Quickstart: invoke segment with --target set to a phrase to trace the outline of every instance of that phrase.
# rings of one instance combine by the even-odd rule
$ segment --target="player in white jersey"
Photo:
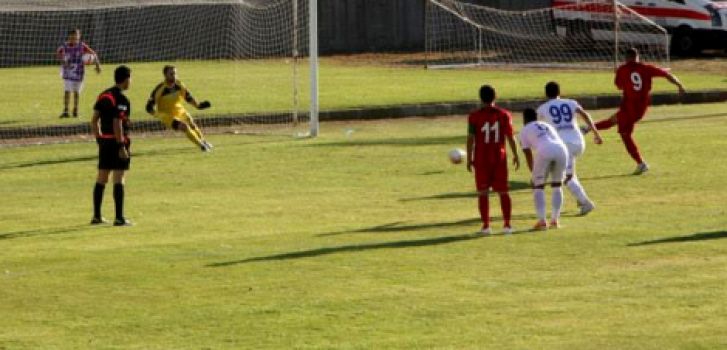
[[[538,117],[554,127],[565,144],[568,151],[568,158],[565,183],[570,191],[577,200],[581,215],[585,215],[595,209],[593,202],[589,199],[578,178],[575,171],[577,158],[585,152],[585,143],[583,135],[578,125],[576,114],[580,116],[590,130],[596,130],[592,118],[580,105],[577,101],[570,99],[564,99],[560,97],[560,88],[558,82],[548,82],[545,87],[545,93],[549,100],[540,106],[537,110]],[[594,132],[594,144],[602,144],[602,138],[598,132]]]
[[[560,215],[563,199],[562,185],[565,178],[565,174],[568,158],[568,152],[565,145],[554,128],[550,125],[537,119],[537,114],[535,110],[529,108],[524,111],[523,118],[525,126],[520,132],[520,143],[526,157],[527,163],[532,173],[532,182],[534,199],[538,220],[533,230],[545,230],[549,228],[546,222],[546,205],[544,187],[549,179],[552,190],[552,207],[550,228],[558,228]]]

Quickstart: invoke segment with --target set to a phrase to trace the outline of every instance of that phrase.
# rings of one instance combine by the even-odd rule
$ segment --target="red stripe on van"
[[[711,21],[711,16],[707,14],[693,10],[670,8],[647,7],[641,6],[632,6],[631,9],[646,17],[667,17],[687,19]],[[606,4],[590,4],[576,5],[576,3],[566,1],[556,0],[552,2],[554,7],[566,6],[570,6],[573,11],[580,11],[602,13],[609,13],[613,12],[611,6]]]

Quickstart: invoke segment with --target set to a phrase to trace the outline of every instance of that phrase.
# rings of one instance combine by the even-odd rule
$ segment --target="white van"
[[[620,2],[645,17],[665,28],[671,36],[671,48],[673,53],[680,55],[694,54],[703,49],[716,49],[727,50],[727,0],[620,0]],[[605,22],[603,10],[593,6],[574,6],[569,11],[556,11],[560,33],[567,31],[567,22],[596,21]],[[581,5],[587,2],[582,0],[553,0],[553,7],[572,5]],[[607,5],[610,1],[606,0],[601,2]],[[591,0],[587,3],[595,2]]]

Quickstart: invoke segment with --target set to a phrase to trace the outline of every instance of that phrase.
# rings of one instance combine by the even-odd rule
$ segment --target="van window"
[[[685,4],[685,0],[669,0],[669,2],[672,2],[681,4]]]

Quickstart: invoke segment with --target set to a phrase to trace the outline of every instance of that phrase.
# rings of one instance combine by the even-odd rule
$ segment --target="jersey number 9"
[[[640,74],[636,72],[633,72],[630,77],[633,84],[634,91],[641,91],[643,87],[643,82],[642,78]]]

